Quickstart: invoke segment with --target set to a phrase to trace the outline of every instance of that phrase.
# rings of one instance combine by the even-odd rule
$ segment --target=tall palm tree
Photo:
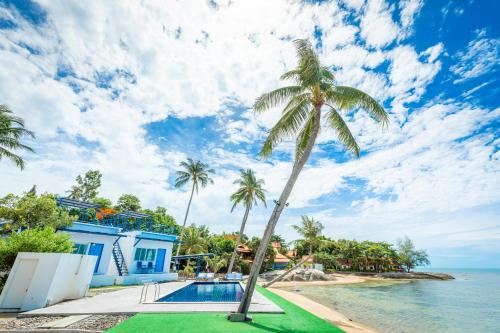
[[[293,225],[292,227],[301,235],[308,246],[308,257],[311,257],[314,245],[318,243],[320,239],[321,233],[324,227],[321,223],[313,218],[306,216],[301,216],[301,225]]]
[[[34,138],[34,133],[24,128],[24,121],[21,117],[14,116],[12,111],[5,105],[0,105],[0,160],[5,157],[11,160],[23,171],[25,163],[22,157],[14,153],[13,150],[24,150],[32,152],[35,151],[30,147],[21,143],[20,140],[22,137],[27,136]]]
[[[203,188],[209,184],[213,184],[213,180],[208,176],[215,173],[213,169],[209,169],[208,165],[199,161],[200,160],[195,161],[189,158],[185,161],[181,161],[180,165],[183,169],[176,172],[177,177],[175,183],[175,188],[180,188],[190,182],[192,183],[191,194],[186,211],[183,223],[180,236],[179,245],[177,249],[176,255],[179,255],[180,249],[184,235],[184,231],[194,192],[198,193],[199,185]]]
[[[231,195],[230,199],[233,203],[231,213],[240,202],[245,207],[245,211],[238,236],[237,235],[236,243],[230,262],[228,269],[228,273],[232,273],[232,270],[237,252],[238,247],[240,244],[241,240],[249,213],[254,204],[257,205],[259,200],[263,202],[266,207],[266,201],[263,186],[265,181],[261,179],[256,179],[254,171],[250,169],[242,170],[240,172],[240,178],[233,183],[241,185],[240,186],[237,191]]]
[[[295,159],[291,174],[270,217],[260,245],[255,257],[245,291],[237,312],[230,316],[230,320],[248,320],[246,315],[248,310],[259,272],[264,259],[265,251],[281,214],[286,205],[294,185],[299,175],[310,155],[319,132],[321,123],[321,117],[325,116],[324,125],[331,127],[337,134],[339,141],[350,151],[359,156],[360,149],[348,126],[341,116],[341,112],[357,108],[364,108],[374,120],[385,126],[388,122],[388,116],[384,109],[369,95],[361,91],[351,87],[337,85],[333,74],[328,67],[322,66],[317,55],[309,41],[305,40],[294,40],[298,58],[298,67],[282,75],[283,80],[293,80],[292,84],[264,94],[257,99],[254,106],[254,110],[259,113],[280,105],[286,103],[282,116],[270,131],[261,151],[262,156],[269,156],[277,145],[286,138],[296,138]]]

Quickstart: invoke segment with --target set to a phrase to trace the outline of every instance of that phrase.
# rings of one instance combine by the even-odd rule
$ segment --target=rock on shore
[[[327,281],[332,280],[335,278],[319,270],[313,269],[304,269],[300,268],[294,270],[287,275],[281,280],[286,282],[291,281]],[[267,282],[271,281],[277,277],[285,272],[284,270],[276,270],[274,271],[268,272],[260,275],[261,278]]]

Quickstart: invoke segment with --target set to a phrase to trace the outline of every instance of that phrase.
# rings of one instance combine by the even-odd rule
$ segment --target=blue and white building
[[[79,219],[74,224],[58,231],[69,234],[75,245],[74,253],[98,256],[94,270],[94,275],[91,282],[91,286],[101,286],[117,284],[140,284],[146,281],[168,281],[177,280],[177,273],[170,272],[170,267],[173,245],[177,238],[176,234],[177,228],[164,227],[154,228],[151,215],[134,212],[128,212],[110,215],[97,220],[95,212],[100,206],[93,204],[60,197],[57,204],[70,210],[79,210]]]

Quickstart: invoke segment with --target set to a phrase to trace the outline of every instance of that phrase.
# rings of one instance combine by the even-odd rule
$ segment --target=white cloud
[[[365,39],[367,44],[374,47],[383,47],[396,40],[398,32],[398,27],[392,19],[392,13],[393,9],[386,4],[383,0],[369,0],[366,7],[363,17],[361,19],[361,36]]]
[[[487,30],[476,30],[476,38],[468,43],[467,49],[457,52],[454,57],[458,62],[449,68],[458,78],[454,80],[454,83],[459,83],[469,79],[478,77],[494,70],[497,65],[500,64],[499,56],[500,52],[500,40],[493,38],[487,38]]]
[[[400,19],[402,28],[407,31],[407,34],[411,32],[412,26],[416,17],[419,13],[424,4],[423,0],[404,0],[399,2],[400,14]]]

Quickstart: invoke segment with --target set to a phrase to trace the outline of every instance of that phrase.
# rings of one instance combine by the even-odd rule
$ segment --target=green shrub
[[[324,253],[315,253],[313,254],[314,262],[317,263],[322,264],[325,270],[334,269],[336,268],[337,260],[335,256]]]
[[[13,233],[7,237],[0,240],[0,271],[9,271],[13,265],[18,252],[35,252],[70,253],[73,251],[73,243],[68,234],[62,233],[55,233],[54,229],[48,227],[43,229],[31,229],[25,230],[19,233]]]

